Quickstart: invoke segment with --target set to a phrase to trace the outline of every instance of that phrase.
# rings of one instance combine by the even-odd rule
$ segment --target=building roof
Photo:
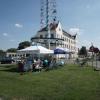
[[[71,35],[71,34],[62,29],[63,35],[64,35],[72,39],[76,39],[76,33],[75,35]],[[59,23],[60,22],[56,23],[51,23],[50,26],[50,30],[56,30],[57,26],[58,28]],[[43,28],[38,31],[39,32],[43,32],[48,30],[48,26],[47,26]]]
[[[69,34],[69,33],[64,30],[62,30],[64,35],[70,38],[75,39],[76,39],[76,34],[74,35]]]
[[[56,30],[57,26],[58,28],[58,23],[54,24],[55,23],[51,23],[50,26],[50,30]],[[47,26],[43,28],[38,31],[39,32],[43,32],[48,30],[48,26]]]

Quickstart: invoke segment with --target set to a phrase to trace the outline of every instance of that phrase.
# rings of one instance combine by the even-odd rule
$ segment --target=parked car
[[[10,64],[15,62],[15,60],[11,58],[7,57],[6,57],[4,58],[3,58],[0,60],[1,64]]]

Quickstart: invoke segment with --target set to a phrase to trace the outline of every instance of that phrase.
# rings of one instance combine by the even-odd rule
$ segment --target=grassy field
[[[46,72],[43,71],[39,73],[31,72],[23,74],[25,75],[20,75],[20,74],[16,72],[16,66],[14,65],[0,65],[0,98],[4,98],[4,100],[100,100],[100,72],[98,71],[92,71],[94,70],[90,67],[86,67],[82,68],[78,66],[74,65],[67,65],[61,68],[54,70],[53,70]]]

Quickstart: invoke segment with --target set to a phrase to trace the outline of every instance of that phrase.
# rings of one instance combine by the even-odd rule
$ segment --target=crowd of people
[[[41,58],[30,58],[30,57],[26,59],[20,59],[22,60],[18,62],[18,72],[19,70],[20,74],[24,74],[22,73],[25,72],[32,71],[30,72],[41,71],[43,69],[47,70],[53,67],[56,63],[56,59],[52,59],[50,56],[48,60],[48,58],[39,59]]]

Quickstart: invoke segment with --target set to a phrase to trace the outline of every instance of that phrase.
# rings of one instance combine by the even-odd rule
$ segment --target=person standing
[[[24,69],[24,65],[22,61],[21,60],[18,64],[18,69],[20,73],[20,75],[23,75]]]

